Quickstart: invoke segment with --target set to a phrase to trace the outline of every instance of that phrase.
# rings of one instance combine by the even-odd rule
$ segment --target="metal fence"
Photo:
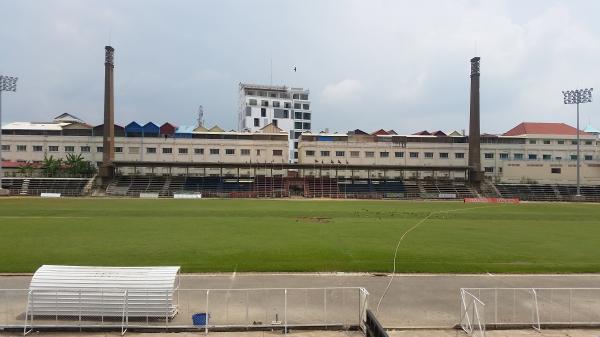
[[[583,327],[600,326],[600,288],[462,288],[460,292],[460,326],[470,335],[484,336],[486,327],[500,328],[521,327],[531,327],[538,330],[544,327]]]
[[[327,328],[364,330],[369,293],[364,288],[352,287],[334,287],[330,288],[268,288],[236,289],[177,289],[173,295],[173,306],[165,305],[163,311],[151,302],[156,295],[156,290],[147,290],[155,296],[144,298],[145,289],[123,289],[125,296],[118,296],[119,300],[115,300],[115,289],[97,289],[99,294],[111,294],[111,296],[86,298],[88,290],[71,289],[67,294],[62,290],[44,289],[44,302],[31,302],[32,292],[27,289],[0,289],[0,329],[22,329],[25,334],[34,330],[49,328],[55,329],[86,328],[120,330],[123,334],[128,328],[143,329],[159,329],[182,330],[197,329],[206,333],[210,331],[245,329],[280,329],[286,334],[290,328],[318,329]],[[59,297],[66,300],[69,306],[64,312],[52,311],[53,301],[59,301]],[[38,315],[41,306],[45,306],[42,314]],[[52,293],[56,293],[56,300],[52,300]],[[144,301],[149,301],[144,309]],[[98,306],[104,309],[91,308]],[[38,305],[37,309],[30,307]],[[60,308],[64,308],[63,301]]]

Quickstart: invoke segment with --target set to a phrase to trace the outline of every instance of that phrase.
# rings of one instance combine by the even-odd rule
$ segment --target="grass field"
[[[393,254],[397,241],[404,232],[432,212],[437,212],[407,236],[400,247],[397,266],[399,272],[472,272],[477,273],[600,272],[600,206],[587,204],[551,204],[491,205],[449,202],[233,200],[49,199],[10,199],[0,199],[0,272],[31,272],[43,264],[107,265],[181,265],[184,272],[279,271],[391,271]]]

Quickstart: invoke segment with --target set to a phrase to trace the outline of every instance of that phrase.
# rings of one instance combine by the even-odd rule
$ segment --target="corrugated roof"
[[[528,122],[523,122],[503,134],[505,136],[515,136],[533,134],[556,135],[577,135],[577,129],[564,123],[550,123]],[[580,130],[580,134],[586,134],[586,133]]]
[[[47,130],[58,131],[62,130],[62,127],[71,124],[69,123],[49,123],[27,122],[14,122],[2,126],[2,130]]]
[[[162,267],[100,267],[78,266],[44,265],[35,272],[32,278],[30,285],[30,289],[63,289],[102,288],[125,289],[174,289],[177,285],[176,281],[180,268],[176,266]]]

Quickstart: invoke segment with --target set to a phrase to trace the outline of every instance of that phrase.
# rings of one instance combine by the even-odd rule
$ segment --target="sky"
[[[76,115],[92,124],[101,124],[103,110],[104,46],[110,43],[115,49],[115,121],[123,126],[131,121],[194,125],[199,104],[204,106],[206,124],[231,129],[237,127],[240,82],[304,87],[310,90],[314,132],[328,128],[332,131],[393,129],[400,133],[411,133],[423,130],[468,130],[469,98],[469,58],[481,56],[481,132],[502,133],[522,121],[576,123],[575,106],[563,104],[561,90],[594,87],[594,99],[600,95],[600,1],[505,0],[339,1],[330,0],[182,1],[123,0],[117,1],[68,1],[0,0],[0,74],[19,77],[17,93],[2,93],[2,121],[47,121],[64,112]],[[595,101],[581,106],[581,128],[590,123],[600,128],[600,103]]]

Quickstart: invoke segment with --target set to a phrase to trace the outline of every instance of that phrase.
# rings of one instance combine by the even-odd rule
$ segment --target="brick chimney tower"
[[[103,136],[103,158],[100,170],[100,176],[104,178],[109,178],[113,176],[114,172],[114,168],[113,164],[114,158],[114,148],[115,144],[114,137],[114,79],[113,75],[114,67],[114,48],[111,46],[105,46],[105,77],[104,100],[104,113]]]
[[[470,76],[471,80],[470,87],[470,114],[469,137],[469,155],[468,159],[469,175],[470,182],[478,189],[482,180],[480,145],[480,57],[475,57],[470,60],[471,64],[471,72]]]

